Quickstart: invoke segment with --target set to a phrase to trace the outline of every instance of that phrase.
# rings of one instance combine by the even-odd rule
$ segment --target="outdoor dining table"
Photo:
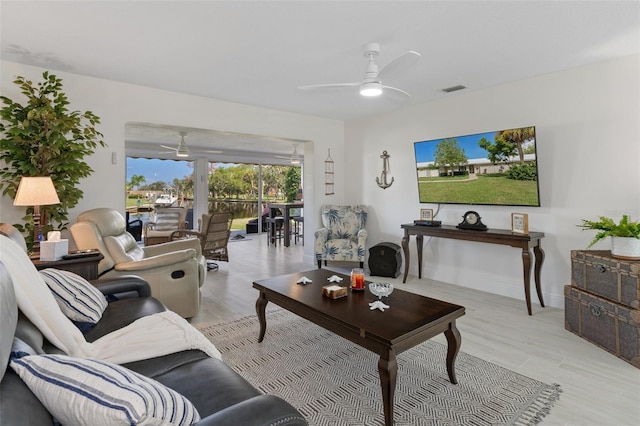
[[[290,233],[291,209],[303,209],[303,202],[295,202],[285,203],[277,202],[275,203],[268,203],[269,213],[270,217],[274,217],[274,210],[279,209],[283,212],[284,220],[284,246],[289,247],[291,242]]]

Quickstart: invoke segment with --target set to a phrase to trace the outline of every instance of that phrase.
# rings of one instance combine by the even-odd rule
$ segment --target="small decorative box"
[[[341,298],[347,295],[347,287],[336,285],[328,285],[322,287],[322,292],[323,296],[333,299]]]

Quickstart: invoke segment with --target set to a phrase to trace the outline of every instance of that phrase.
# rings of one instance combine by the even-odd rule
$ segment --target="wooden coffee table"
[[[377,299],[368,289],[361,291],[349,291],[347,296],[339,299],[330,299],[322,295],[322,287],[331,283],[326,280],[334,274],[343,278],[342,284],[348,286],[349,276],[322,269],[317,269],[256,281],[252,284],[260,293],[255,306],[260,323],[259,343],[263,341],[266,330],[266,320],[265,309],[268,302],[272,302],[336,334],[380,355],[378,366],[382,390],[385,425],[393,425],[393,404],[397,373],[397,355],[441,333],[445,334],[448,344],[446,363],[449,378],[452,383],[457,384],[454,366],[461,343],[461,337],[454,321],[465,314],[465,307],[395,289],[385,302],[392,307],[383,312],[369,309],[369,303]],[[304,275],[313,282],[305,285],[295,283]]]

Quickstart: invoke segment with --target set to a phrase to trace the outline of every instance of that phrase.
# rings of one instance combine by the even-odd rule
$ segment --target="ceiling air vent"
[[[458,85],[447,88],[441,90],[446,93],[450,93],[456,91],[466,89],[466,86],[461,85]]]

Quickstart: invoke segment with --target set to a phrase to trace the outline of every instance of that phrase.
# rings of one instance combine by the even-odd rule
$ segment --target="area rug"
[[[278,310],[267,314],[267,333],[262,343],[257,342],[259,327],[257,317],[253,316],[222,324],[195,324],[215,345],[221,352],[225,362],[262,392],[280,396],[299,410],[307,419],[310,425],[384,425],[384,420],[379,377],[377,369],[378,356],[285,310]],[[539,423],[560,396],[560,385],[548,385],[460,351],[456,363],[457,385],[450,384],[446,369],[446,347],[440,343],[428,341],[398,355],[398,374],[395,398],[394,419],[396,425],[531,425]]]

